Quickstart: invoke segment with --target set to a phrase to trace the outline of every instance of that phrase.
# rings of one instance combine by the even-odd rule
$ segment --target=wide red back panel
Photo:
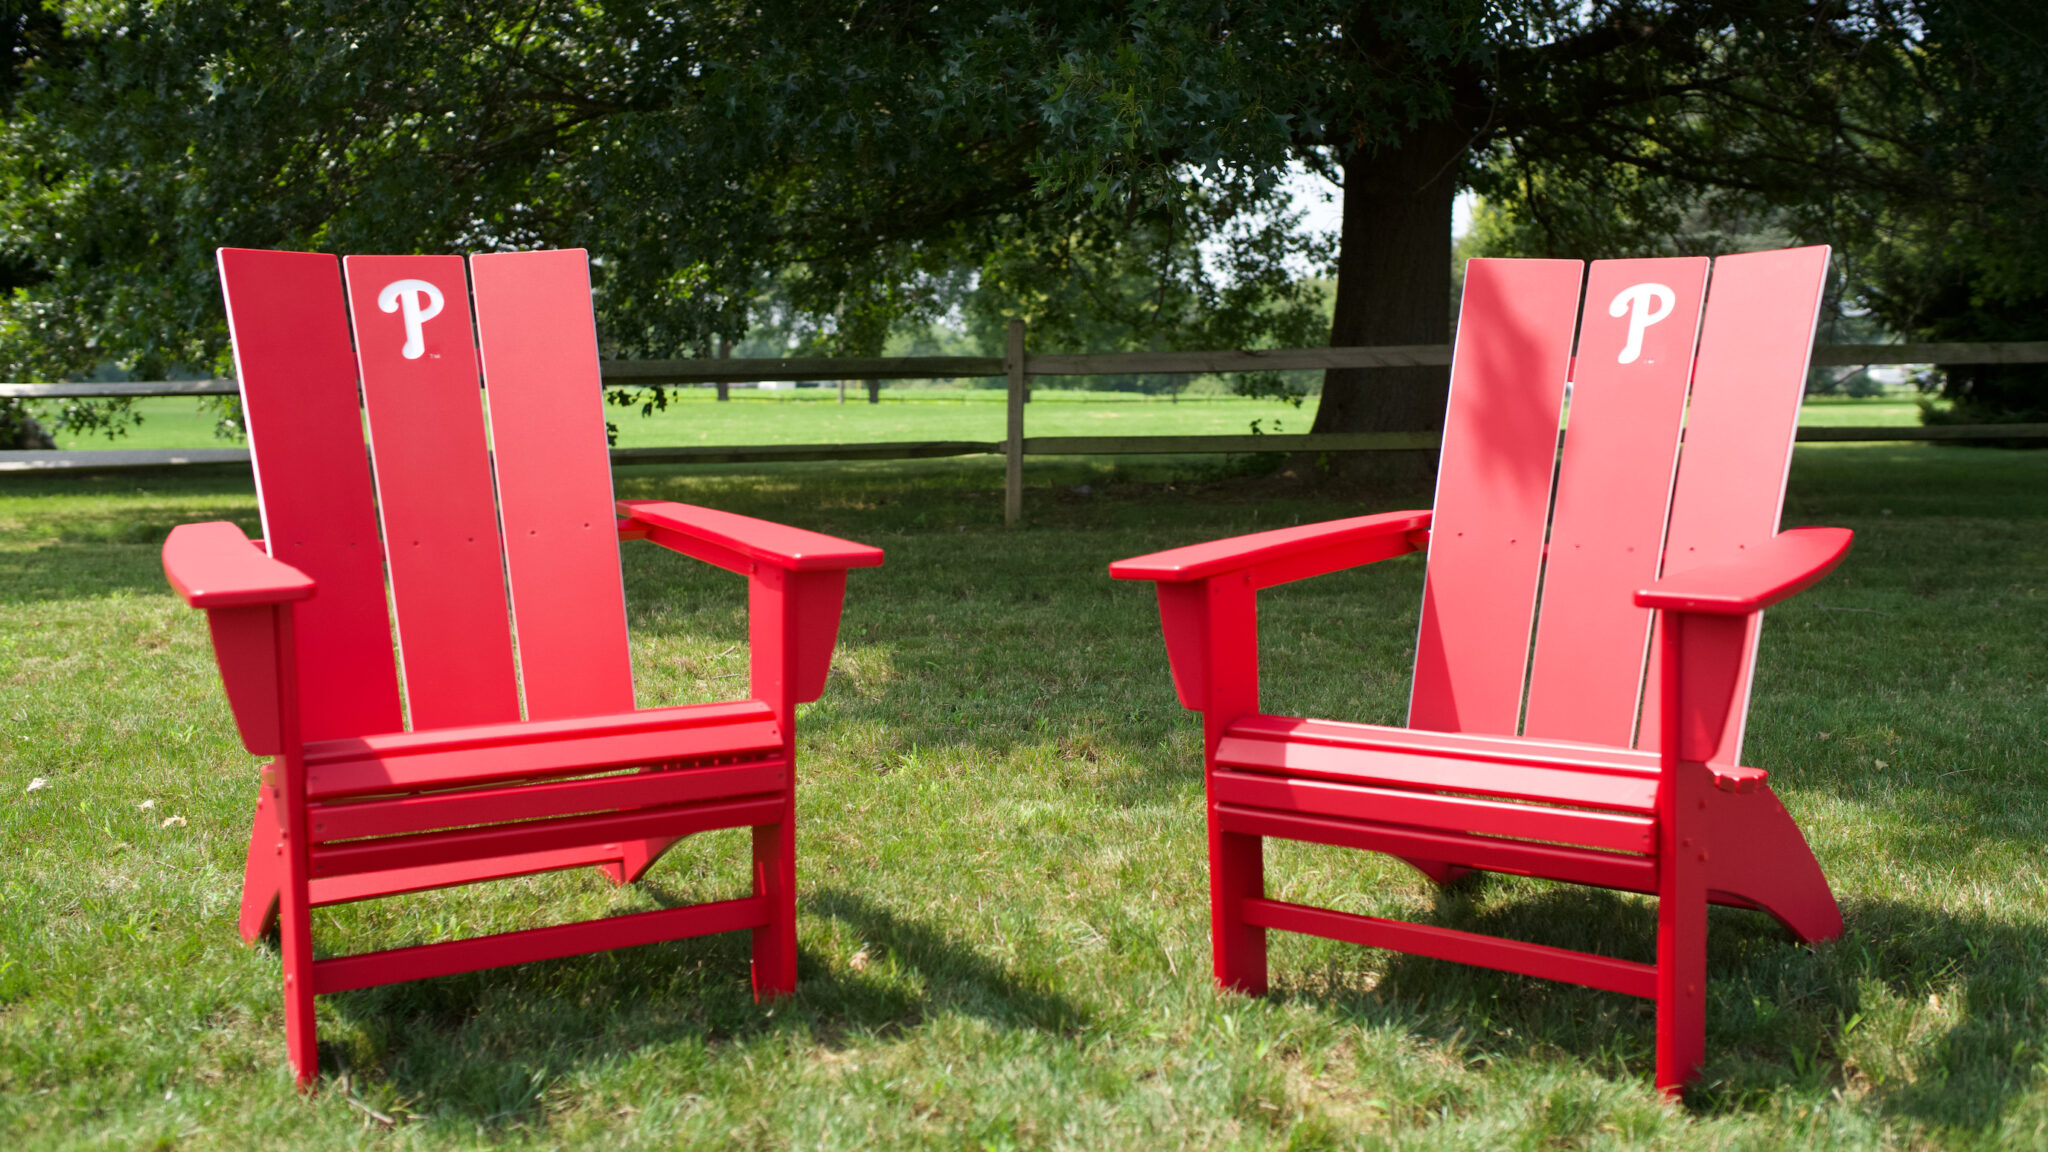
[[[332,255],[223,248],[218,255],[267,548],[272,555],[314,578],[317,594],[294,608],[302,738],[316,740],[399,731],[401,716],[385,594],[385,582],[339,266]]]
[[[458,256],[351,256],[344,261],[396,618],[410,723],[414,730],[519,720],[520,716],[498,525],[464,260]]]
[[[1709,264],[1706,258],[1598,261],[1590,269],[1545,569],[1523,733],[1533,737],[1627,746],[1633,735],[1653,612],[1634,606],[1633,591],[1656,580]]]
[[[1805,248],[1724,256],[1715,260],[1700,339],[1662,571],[1668,575],[1740,559],[1745,548],[1777,533],[1830,251],[1825,245]],[[1715,763],[1735,763],[1739,756],[1758,636],[1753,622],[1746,642],[1741,682]],[[1637,743],[1642,748],[1658,748],[1657,714],[1646,708]],[[1646,699],[1658,700],[1657,660],[1653,658]]]
[[[1580,261],[1473,259],[1467,265],[1440,462],[1409,722],[1415,728],[1512,735],[1517,728],[1549,503],[1565,380],[1568,374],[1583,265]]]
[[[586,254],[578,249],[472,256],[471,270],[518,650],[528,719],[553,719],[631,710],[634,705],[615,514]]]

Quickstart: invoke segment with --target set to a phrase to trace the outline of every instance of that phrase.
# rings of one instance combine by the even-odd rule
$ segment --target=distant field
[[[882,404],[869,405],[855,392],[842,407],[831,389],[770,393],[742,390],[729,403],[717,403],[708,390],[692,390],[671,398],[668,410],[644,416],[636,409],[608,408],[621,447],[1001,439],[1005,433],[1004,394],[997,390],[884,390]],[[1036,436],[1245,434],[1256,419],[1267,432],[1306,433],[1314,417],[1315,397],[1297,408],[1278,402],[1214,396],[1183,398],[1178,402],[1135,394],[1039,389],[1027,410],[1026,433]],[[144,422],[116,441],[75,435],[59,439],[62,448],[201,448],[227,445],[213,436],[214,417],[189,398],[149,398],[136,403]],[[1801,422],[1810,425],[1912,425],[1919,421],[1911,399],[1817,397],[1807,400]]]

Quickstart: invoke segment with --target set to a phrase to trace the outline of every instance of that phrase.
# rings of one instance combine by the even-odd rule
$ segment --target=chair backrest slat
[[[1511,735],[1517,730],[1538,583],[1561,411],[1584,264],[1580,261],[1474,259],[1467,264],[1445,425],[1409,716],[1411,728]]]
[[[1827,270],[1827,246],[1724,256],[1715,260],[1700,339],[1662,570],[1667,576],[1738,559],[1746,547],[1768,540],[1778,530],[1797,422]],[[1734,764],[1739,756],[1758,636],[1752,623],[1738,693],[1716,762]],[[1658,739],[1655,709],[1645,709],[1637,746],[1655,749]],[[1655,699],[1657,660],[1651,660],[1648,698]]]
[[[1589,272],[1542,587],[1523,733],[1533,737],[1626,746],[1633,738],[1653,613],[1633,604],[1633,591],[1654,581],[1658,572],[1709,264],[1706,258],[1595,261]]]
[[[552,719],[630,710],[634,703],[617,532],[586,253],[577,249],[472,256],[472,280],[523,693],[528,719]]]
[[[385,593],[384,567],[366,455],[339,262],[332,255],[223,248],[218,254],[267,547],[271,555],[307,573],[316,581],[316,594],[294,608],[302,736],[309,741],[398,731],[401,715]]]
[[[410,725],[417,730],[517,720],[520,710],[497,516],[464,261],[460,256],[349,256],[344,262],[392,594]]]

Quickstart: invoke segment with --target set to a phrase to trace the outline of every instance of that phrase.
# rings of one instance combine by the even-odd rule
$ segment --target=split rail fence
[[[770,358],[603,361],[602,378],[605,387],[794,381],[1007,378],[1007,435],[1002,441],[931,441],[732,446],[687,446],[612,449],[614,464],[732,463],[847,460],[894,460],[988,454],[1005,456],[1005,519],[1014,523],[1022,512],[1022,463],[1025,456],[1411,451],[1436,449],[1439,437],[1433,432],[1235,435],[1027,437],[1024,433],[1029,383],[1035,377],[1141,374],[1193,374],[1449,365],[1451,345],[1040,355],[1026,352],[1024,325],[1012,322],[1004,357]],[[1812,362],[1817,367],[1897,365],[2048,363],[2048,342],[1837,345],[1816,347]],[[246,449],[0,451],[0,473],[243,463],[249,461]],[[1977,425],[1801,427],[1796,438],[1803,442],[2048,440],[2048,423]],[[0,383],[0,398],[42,399],[233,395],[238,388],[230,378],[186,381]]]

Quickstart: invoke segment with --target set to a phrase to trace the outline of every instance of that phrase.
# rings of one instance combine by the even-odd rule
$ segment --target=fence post
[[[1025,369],[1025,323],[1020,319],[1012,319],[1008,325],[1006,359],[1007,385],[1007,420],[1005,484],[1005,523],[1012,524],[1018,523],[1022,512],[1022,467],[1025,401],[1027,385]]]
[[[716,383],[716,399],[721,402],[729,400],[729,381],[719,379]],[[729,340],[721,338],[717,350],[718,358],[722,360],[730,358],[732,345]]]

